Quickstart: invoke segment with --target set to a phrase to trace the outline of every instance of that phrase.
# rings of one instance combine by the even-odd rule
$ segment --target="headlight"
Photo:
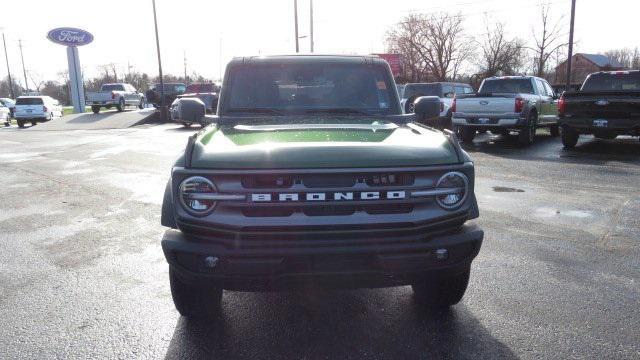
[[[443,175],[438,181],[436,186],[438,190],[443,190],[443,194],[435,196],[437,203],[443,208],[447,210],[454,210],[463,204],[468,194],[469,182],[467,176],[460,172],[450,172]]]
[[[198,176],[188,178],[181,183],[179,189],[179,195],[180,201],[185,210],[196,216],[206,216],[213,210],[216,204],[216,201],[212,199],[217,191],[216,187],[211,181],[206,178]]]

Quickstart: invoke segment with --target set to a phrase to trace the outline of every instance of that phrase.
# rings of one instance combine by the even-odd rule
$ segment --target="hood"
[[[316,119],[283,119],[276,122],[272,116],[268,122],[256,120],[252,121],[245,120],[240,124],[214,124],[204,129],[197,137],[193,151],[191,166],[195,168],[238,169],[348,168],[423,166],[452,164],[461,162],[455,148],[441,132],[410,123],[397,122],[375,118],[362,118]]]

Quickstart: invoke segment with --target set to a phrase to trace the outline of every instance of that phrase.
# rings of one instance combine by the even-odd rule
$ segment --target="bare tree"
[[[534,68],[535,75],[541,77],[545,75],[547,68],[549,58],[558,50],[567,46],[568,42],[564,40],[564,33],[563,16],[553,23],[550,15],[551,3],[545,4],[541,4],[540,13],[541,24],[533,30],[533,34],[535,46],[528,48],[533,52]],[[540,33],[536,33],[536,29],[539,29]]]
[[[404,62],[409,64],[413,77],[418,77],[422,80],[427,80],[443,81],[457,78],[463,65],[475,54],[472,42],[464,33],[462,15],[440,14],[423,15],[411,14],[404,19],[399,25],[387,33],[387,43],[390,50],[402,54]]]
[[[606,56],[617,61],[627,68],[636,69],[640,68],[640,52],[637,47],[634,49],[624,48],[622,49],[614,49],[604,52]]]
[[[387,32],[386,41],[388,52],[401,54],[402,60],[402,78],[407,81],[412,82],[419,82],[427,79],[427,69],[424,61],[415,44],[421,42],[421,23],[424,17],[414,14],[410,14],[405,18],[398,25]]]
[[[480,75],[483,77],[487,77],[499,75],[514,75],[520,70],[524,62],[524,44],[522,40],[518,38],[509,38],[505,32],[503,23],[497,22],[492,24],[486,23],[486,34],[483,42],[479,44],[481,54],[479,59]]]

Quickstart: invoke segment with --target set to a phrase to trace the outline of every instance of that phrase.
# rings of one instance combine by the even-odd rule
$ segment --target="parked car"
[[[422,96],[436,96],[440,98],[442,103],[440,117],[434,121],[430,121],[429,125],[441,128],[451,129],[451,113],[450,109],[454,96],[472,93],[475,92],[470,85],[462,83],[438,82],[432,83],[414,83],[406,84],[401,101],[401,105],[406,113],[413,113],[414,105],[415,100]]]
[[[124,111],[126,106],[136,106],[142,109],[145,107],[146,101],[145,96],[136,90],[132,85],[124,83],[113,83],[111,84],[103,84],[99,92],[90,92],[86,93],[86,104],[91,106],[92,110],[95,114],[99,113],[102,107],[109,109],[115,106],[119,112]]]
[[[466,152],[461,149],[453,134],[417,124],[414,116],[403,115],[389,65],[380,57],[336,56],[299,56],[237,58],[228,65],[221,93],[218,116],[204,115],[203,107],[183,108],[181,118],[203,116],[215,119],[214,123],[190,137],[185,150],[173,167],[163,200],[161,223],[168,228],[161,243],[169,268],[169,282],[174,303],[181,316],[215,318],[220,308],[223,290],[264,291],[290,289],[301,285],[356,288],[411,285],[418,304],[426,308],[445,308],[460,302],[466,290],[472,262],[480,250],[484,232],[475,224],[464,224],[479,215],[474,189],[474,164]],[[416,114],[430,118],[439,116],[440,99],[424,96],[415,103]],[[196,99],[176,99],[179,103]]]
[[[185,93],[186,89],[186,85],[183,83],[164,83],[164,102],[161,98],[160,84],[153,84],[152,86],[145,94],[147,102],[151,104],[155,107],[159,107],[162,102],[165,106],[169,106],[175,99],[179,95]]]
[[[0,101],[0,122],[4,123],[5,126],[9,126],[10,122],[11,114],[10,109],[6,106],[5,106],[3,102]]]
[[[1,104],[7,107],[10,111],[10,117],[13,118],[13,115],[15,111],[15,100],[8,98],[0,98],[0,104]]]
[[[21,96],[16,99],[15,111],[14,115],[19,127],[24,127],[25,123],[29,122],[33,125],[35,125],[39,122],[45,122],[62,116],[62,106],[60,106],[58,100],[52,98],[48,96]]]
[[[186,89],[184,94],[178,95],[177,98],[198,98],[205,104],[206,112],[209,114],[215,114],[217,109],[218,100],[218,96],[220,89],[220,87],[213,83],[193,83],[188,85]]]
[[[552,136],[559,136],[557,101],[558,97],[545,79],[531,76],[507,76],[486,78],[482,83],[477,94],[457,95],[452,104],[452,121],[463,142],[472,142],[478,130],[489,130],[493,133],[505,135],[512,131],[517,131],[519,135],[519,142],[523,144],[532,144],[535,140],[536,129],[542,127],[548,127]]]
[[[561,97],[558,104],[560,118],[559,122],[562,130],[562,141],[565,148],[573,148],[577,144],[580,134],[591,134],[600,139],[613,139],[620,135],[640,136],[640,70],[626,71],[600,72],[589,75],[585,80],[580,90],[576,92],[565,92]]]
[[[207,118],[205,116],[206,112],[206,106],[202,100],[197,97],[188,97],[184,98],[177,98],[171,105],[169,111],[171,121],[182,124],[186,127],[190,127],[192,124],[197,123],[203,127],[212,122]],[[190,116],[186,117],[182,114],[189,114]]]

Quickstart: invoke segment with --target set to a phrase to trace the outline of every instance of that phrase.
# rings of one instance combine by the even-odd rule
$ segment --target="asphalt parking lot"
[[[625,359],[640,358],[640,217],[640,143],[637,138],[602,142],[585,137],[574,151],[563,151],[559,140],[541,132],[533,147],[520,147],[514,137],[483,135],[466,147],[477,163],[476,192],[482,214],[478,221],[486,232],[483,248],[473,266],[470,287],[462,303],[443,313],[428,313],[414,304],[410,287],[345,291],[313,291],[294,293],[224,293],[222,314],[216,323],[189,322],[179,316],[171,301],[167,267],[159,242],[165,229],[160,226],[160,205],[170,166],[192,132],[175,125],[144,126],[120,130],[36,131],[0,128],[0,358],[249,358],[341,359],[346,358],[608,358]]]

